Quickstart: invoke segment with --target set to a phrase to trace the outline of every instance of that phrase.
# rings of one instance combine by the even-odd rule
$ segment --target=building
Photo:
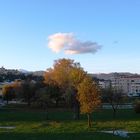
[[[99,80],[98,85],[99,83],[99,88],[100,86],[103,90],[104,89],[110,88],[111,84],[111,81],[109,80]]]
[[[130,76],[118,75],[120,76],[116,75],[118,76],[113,76],[111,79],[111,83],[112,87],[114,87],[118,90],[120,90],[125,94],[129,96],[140,96],[140,76],[136,75],[137,76]]]

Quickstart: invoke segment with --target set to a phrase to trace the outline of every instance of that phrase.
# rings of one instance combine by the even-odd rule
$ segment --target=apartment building
[[[99,86],[100,87],[103,89],[109,88],[111,85],[111,81],[109,80],[99,80],[99,84],[98,82]]]
[[[129,96],[140,96],[140,76],[136,75],[137,76],[126,76],[120,75],[118,76],[113,76],[111,79],[111,83],[112,87],[114,87],[118,90],[122,90],[123,93]]]

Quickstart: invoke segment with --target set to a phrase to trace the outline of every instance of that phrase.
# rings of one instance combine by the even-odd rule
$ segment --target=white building
[[[118,75],[120,76],[113,76],[111,79],[111,83],[113,88],[114,87],[119,90],[122,90],[123,93],[128,95],[129,96],[140,96],[140,76],[122,76]]]
[[[99,85],[102,89],[109,88],[111,85],[111,81],[109,80],[100,80],[98,84],[99,84]]]

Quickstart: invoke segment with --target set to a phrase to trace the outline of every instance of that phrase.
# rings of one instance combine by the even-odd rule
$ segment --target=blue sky
[[[140,0],[0,0],[0,67],[3,66],[7,68],[22,69],[33,70],[31,71],[40,70],[45,70],[53,65],[53,61],[60,58],[69,58],[81,63],[81,66],[87,71],[91,73],[99,73],[106,72],[104,73],[115,72],[127,72],[140,73],[140,4]],[[48,46],[48,37],[57,33],[73,33],[75,37],[82,42],[90,41],[98,44],[103,47],[95,53],[85,53],[69,55],[71,54],[65,54],[63,50],[58,53],[53,52]]]

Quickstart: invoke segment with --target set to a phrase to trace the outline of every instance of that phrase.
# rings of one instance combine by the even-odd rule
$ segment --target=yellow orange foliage
[[[99,89],[98,87],[89,76],[86,76],[83,81],[79,84],[78,89],[78,93],[77,97],[80,103],[80,107],[81,113],[85,114],[89,114],[93,112],[100,104],[101,102],[100,98]]]

